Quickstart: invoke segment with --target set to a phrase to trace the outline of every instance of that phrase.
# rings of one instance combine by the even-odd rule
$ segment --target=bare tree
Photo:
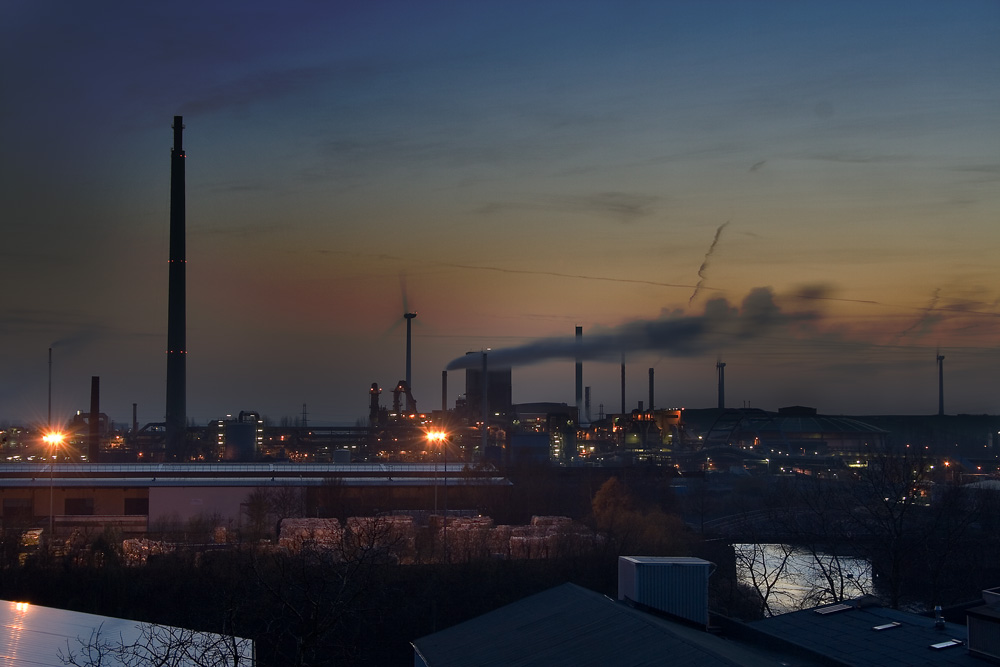
[[[776,544],[745,543],[733,545],[734,549],[738,577],[751,586],[758,596],[759,604],[759,611],[762,616],[772,616],[781,612],[782,606],[791,602],[791,596],[784,586],[787,582],[789,561],[793,554],[793,549],[786,545]]]
[[[860,543],[881,573],[891,608],[898,608],[902,600],[904,582],[912,565],[913,555],[920,541],[926,538],[921,525],[926,517],[918,492],[918,486],[927,479],[931,466],[929,459],[907,447],[892,449],[885,447],[873,453],[857,482],[849,485],[850,495],[845,500],[850,503],[849,524],[853,539]]]
[[[360,521],[348,522],[348,529],[339,534],[332,544],[305,544],[295,552],[270,549],[255,549],[250,552],[250,571],[263,595],[258,611],[262,618],[262,632],[276,639],[273,663],[286,665],[315,665],[333,663],[335,654],[349,654],[357,644],[351,633],[362,631],[353,623],[367,608],[381,604],[379,580],[383,571],[397,562],[394,552],[400,545],[391,523],[386,517],[366,517]]]
[[[807,575],[803,579],[808,587],[801,601],[801,606],[805,607],[837,602],[871,593],[871,563],[857,556],[857,548],[851,543],[848,519],[853,508],[853,502],[847,502],[846,483],[833,479],[802,477],[780,488],[777,496],[784,500],[784,504],[774,507],[771,514],[773,525],[796,547],[797,555],[806,562]]]
[[[279,525],[282,519],[300,517],[304,516],[305,507],[304,496],[301,489],[290,486],[280,486],[275,488],[258,487],[253,490],[242,504],[241,509],[247,520],[247,526],[251,540],[276,537]]]
[[[819,584],[806,597],[811,604],[839,601],[874,591],[863,565],[880,575],[878,591],[892,608],[898,608],[906,598],[921,599],[932,604],[940,602],[945,590],[953,587],[955,558],[967,550],[970,532],[982,515],[971,496],[950,482],[933,484],[933,461],[912,447],[883,447],[869,454],[866,466],[838,480],[801,477],[780,490],[781,501],[775,508],[772,521],[783,538],[810,555]]]
[[[67,640],[66,651],[58,650],[58,658],[65,665],[80,667],[234,667],[253,664],[254,654],[252,641],[228,635],[205,633],[188,629],[152,624],[136,624],[138,637],[131,642],[120,633],[116,638],[106,636],[103,632],[103,626],[94,629],[87,641],[77,637],[78,646],[74,649]]]

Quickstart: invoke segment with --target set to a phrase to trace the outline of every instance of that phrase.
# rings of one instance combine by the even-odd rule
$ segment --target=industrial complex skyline
[[[101,376],[101,409],[116,420],[164,421],[171,122],[183,115],[187,189],[187,417],[199,423],[249,409],[274,418],[307,414],[314,423],[349,423],[367,415],[370,383],[389,388],[408,376],[404,335],[412,325],[412,390],[420,411],[441,408],[441,371],[462,366],[465,352],[489,349],[489,359],[513,365],[513,401],[574,401],[574,357],[583,357],[593,414],[620,410],[620,364],[625,357],[629,406],[647,397],[646,370],[655,367],[657,407],[704,407],[716,404],[716,361],[726,362],[727,403],[772,409],[800,403],[830,414],[937,413],[939,355],[944,357],[945,412],[998,413],[994,379],[1000,369],[1000,161],[1000,45],[1000,5],[994,2],[703,3],[491,2],[240,4],[238,9],[184,2],[162,5],[15,2],[0,29],[5,59],[1,116],[10,131],[0,181],[4,213],[0,421],[45,419],[48,348],[52,348],[54,418],[87,408],[91,376]],[[449,406],[465,388],[459,378],[449,382]]]

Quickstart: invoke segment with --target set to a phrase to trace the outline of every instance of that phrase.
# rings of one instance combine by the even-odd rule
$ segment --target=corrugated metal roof
[[[706,633],[645,614],[601,595],[572,584],[564,584],[413,642],[416,653],[429,667],[464,667],[471,664],[479,667],[588,666],[650,667],[656,665],[687,667],[775,666],[781,664],[776,658]]]
[[[120,639],[123,644],[128,645],[140,640],[144,628],[157,627],[135,621],[7,601],[0,601],[0,665],[7,667],[63,667],[64,663],[59,656],[70,652],[78,653],[82,642],[90,642],[94,632],[99,630],[104,640],[115,642]],[[251,640],[236,638],[240,657],[239,664],[252,664],[253,646]],[[107,667],[119,667],[122,663],[105,654],[101,664]],[[181,659],[168,664],[178,666],[195,665],[195,661]],[[198,637],[208,641],[219,639],[219,635],[196,633]],[[220,667],[233,663],[229,661],[219,661]],[[175,632],[181,629],[158,626]]]

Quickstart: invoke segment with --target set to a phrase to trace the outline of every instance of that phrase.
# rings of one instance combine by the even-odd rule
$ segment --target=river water
[[[804,549],[778,544],[734,544],[737,573],[740,582],[757,589],[760,594],[766,597],[770,614],[775,615],[833,602],[838,599],[852,599],[872,592],[872,572],[870,562],[864,559],[832,555],[823,553],[814,554]],[[838,592],[836,598],[831,592],[832,587]]]

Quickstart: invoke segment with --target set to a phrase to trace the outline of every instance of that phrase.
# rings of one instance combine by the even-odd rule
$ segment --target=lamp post
[[[444,472],[443,513],[444,511],[443,526],[443,536],[444,556],[446,564],[449,562],[448,553],[447,530],[448,510],[447,494],[448,482],[447,453],[447,434],[442,433],[441,444],[443,454]]]
[[[444,511],[443,524],[443,536],[445,560],[447,561],[447,483],[448,479],[447,458],[447,442],[448,434],[444,431],[431,431],[427,433],[427,439],[432,446],[439,446],[443,455],[444,471],[444,482],[443,507]],[[436,514],[437,512],[437,458],[435,455],[434,496],[434,508]]]
[[[59,446],[64,440],[64,434],[57,432],[49,432],[42,439],[50,446],[49,457],[50,479],[49,531],[50,541],[54,531],[54,460]]]

